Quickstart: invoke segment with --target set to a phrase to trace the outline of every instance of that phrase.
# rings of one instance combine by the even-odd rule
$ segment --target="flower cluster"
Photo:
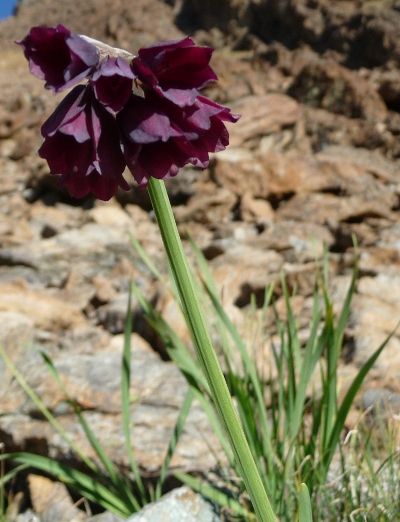
[[[41,128],[44,142],[39,151],[40,156],[48,161],[51,174],[61,174],[61,185],[66,185],[71,195],[81,197],[91,192],[100,199],[107,200],[115,194],[118,186],[125,190],[131,188],[122,175],[127,166],[141,189],[146,187],[150,177],[166,179],[177,174],[179,168],[189,163],[202,168],[208,167],[209,153],[225,149],[230,139],[223,121],[235,122],[239,117],[226,108],[199,94],[199,89],[217,78],[209,64],[213,49],[209,47],[199,47],[188,37],[179,41],[164,42],[141,49],[136,57],[124,51],[113,48],[84,36],[74,34],[60,24],[56,28],[34,27],[24,39],[15,43],[22,46],[32,74],[45,81],[45,87],[56,93],[74,86]],[[84,77],[88,79],[86,85],[80,84]]]

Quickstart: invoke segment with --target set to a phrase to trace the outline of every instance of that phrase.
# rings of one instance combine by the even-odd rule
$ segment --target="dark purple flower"
[[[131,66],[127,61],[120,57],[114,58],[106,57],[101,63],[94,73],[90,81],[93,87],[97,99],[111,112],[115,114],[121,110],[131,96],[134,76]]]
[[[223,121],[236,122],[239,116],[231,114],[229,109],[199,95],[191,106],[180,108],[169,100],[160,98],[150,92],[146,94],[146,99],[134,95],[117,116],[117,122],[121,130],[124,153],[128,167],[141,188],[146,187],[150,176],[161,179],[166,179],[177,174],[180,167],[190,163],[201,168],[206,168],[209,163],[209,152],[215,152],[225,149],[229,142],[229,136]]]
[[[75,87],[64,99],[46,122],[42,125],[42,134],[45,140],[39,151],[39,155],[48,161],[51,174],[61,174],[60,186],[66,185],[71,195],[78,197],[82,197],[92,191],[95,196],[103,200],[109,200],[115,193],[118,186],[126,190],[130,189],[122,174],[126,165],[119,141],[118,129],[114,117],[96,100],[91,85]]]
[[[213,50],[209,47],[199,47],[188,37],[180,41],[164,42],[141,49],[130,64],[132,55],[83,36],[75,35],[59,24],[56,29],[43,27],[32,28],[28,35],[18,43],[23,48],[33,74],[46,81],[46,86],[57,92],[77,84],[85,77],[90,78],[86,86],[75,86],[41,128],[45,140],[38,153],[47,160],[52,174],[61,174],[61,184],[66,185],[72,196],[81,197],[92,191],[99,199],[108,200],[119,186],[127,191],[130,187],[121,175],[127,165],[141,189],[146,187],[150,177],[166,179],[177,174],[180,168],[190,163],[204,169],[209,165],[209,153],[224,150],[230,141],[224,122],[236,122],[239,116],[232,114],[229,109],[201,95],[198,90],[217,78],[209,63]]]
[[[56,93],[76,85],[84,78],[90,75],[99,60],[99,52],[96,47],[78,35],[72,33],[62,25],[58,25],[56,29],[47,27],[33,27],[24,39],[15,42],[23,47],[25,56],[29,62],[30,72],[38,78],[46,81],[45,87]]]
[[[137,57],[132,60],[132,67],[140,82],[146,87],[152,88],[161,95],[181,107],[193,104],[200,89],[208,83],[218,78],[208,63],[214,50],[210,47],[198,47],[189,36],[184,39],[177,41],[163,42],[140,49]]]

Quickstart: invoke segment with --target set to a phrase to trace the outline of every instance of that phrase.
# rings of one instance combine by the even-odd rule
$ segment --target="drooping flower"
[[[58,92],[79,83],[86,76],[89,80],[87,86],[76,86],[41,128],[45,140],[39,152],[48,162],[52,174],[61,174],[61,184],[65,184],[72,195],[80,197],[91,191],[100,199],[110,199],[119,186],[125,190],[130,188],[121,174],[127,165],[141,189],[146,187],[150,177],[166,179],[177,174],[180,168],[190,163],[204,169],[209,165],[209,153],[222,150],[229,144],[229,134],[223,122],[235,122],[239,118],[228,109],[199,94],[200,89],[217,78],[209,63],[213,50],[209,47],[199,47],[188,37],[179,41],[163,42],[139,50],[137,57],[87,37],[75,35],[60,25],[55,29],[43,27],[32,28],[26,38],[16,43],[22,45],[32,73],[46,81],[46,87]]]
[[[101,63],[92,76],[90,82],[93,86],[96,97],[108,110],[114,114],[119,112],[130,98],[132,93],[132,87],[134,75],[130,64],[125,60],[120,57],[114,58],[110,57],[106,57]]]
[[[206,168],[209,163],[209,152],[215,152],[225,149],[229,142],[229,136],[223,121],[235,122],[239,117],[231,114],[230,110],[204,97],[199,95],[191,106],[181,108],[168,100],[160,98],[148,92],[144,99],[134,95],[117,116],[117,121],[122,133],[123,148],[128,167],[131,171],[140,188],[146,187],[151,176],[161,179],[167,179],[177,174],[180,168],[190,163],[201,168]]]
[[[209,64],[213,51],[211,47],[198,47],[189,36],[182,40],[167,42],[162,42],[140,49],[137,56],[132,61],[132,66],[135,73],[144,86],[154,89],[162,96],[182,107],[193,104],[200,89],[210,82],[216,80],[217,77]]]
[[[76,85],[83,79],[91,74],[99,61],[100,55],[96,47],[78,35],[72,33],[62,25],[58,25],[55,29],[47,27],[33,27],[25,38],[15,42],[23,47],[25,56],[29,63],[30,72],[38,78],[46,81],[45,87],[56,93]]]
[[[47,121],[43,125],[41,130],[45,140],[39,151],[39,155],[48,161],[51,174],[61,174],[60,186],[66,185],[71,195],[78,197],[83,197],[91,191],[98,199],[107,200],[113,196],[119,186],[125,190],[130,190],[129,186],[122,176],[126,164],[120,147],[118,129],[114,118],[95,98],[92,87],[88,84],[86,87],[82,85],[76,87],[67,95]]]

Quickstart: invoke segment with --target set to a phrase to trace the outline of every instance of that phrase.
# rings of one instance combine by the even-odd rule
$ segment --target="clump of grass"
[[[356,498],[353,493],[354,469],[349,475],[349,464],[355,455],[348,452],[344,439],[346,417],[365,378],[389,339],[378,348],[359,371],[340,403],[338,397],[339,363],[357,277],[357,264],[355,264],[352,279],[340,312],[335,315],[333,304],[328,291],[327,258],[316,279],[308,341],[303,345],[299,336],[298,321],[293,312],[289,293],[283,277],[282,283],[286,320],[282,321],[275,312],[275,325],[280,342],[271,345],[273,365],[263,377],[250,354],[258,349],[245,342],[221,305],[213,278],[202,253],[192,244],[199,270],[199,289],[203,302],[208,301],[215,329],[214,336],[220,349],[228,385],[274,512],[281,522],[296,520],[299,515],[299,500],[304,482],[311,496],[314,520],[359,520],[357,510],[362,511],[363,520],[371,520],[374,504],[389,506],[389,499],[379,496],[378,490],[374,488],[375,500]],[[239,478],[240,473],[225,440],[205,379],[194,359],[171,328],[138,291],[134,289],[150,323],[163,341],[170,356],[182,371],[208,415],[232,468]],[[245,520],[252,519],[248,506],[244,507],[241,500],[245,494],[240,481],[229,496],[187,475],[176,473],[177,477],[222,505],[228,506]],[[259,317],[259,328],[262,328],[263,318],[274,307],[271,301],[273,290],[266,290],[264,306]],[[310,388],[309,383],[317,374],[323,386],[318,394]],[[334,458],[338,461],[335,481],[330,476]],[[257,323],[254,300],[250,310],[251,322]],[[365,466],[367,452],[363,452],[364,461],[358,461],[359,474]],[[375,468],[369,466],[370,480],[376,477]],[[139,244],[133,241],[138,252],[144,254]],[[365,509],[372,511],[366,518]],[[172,289],[178,304],[180,300]],[[400,505],[395,508],[400,515]],[[269,396],[269,408],[265,405]],[[394,460],[394,454],[387,462]]]

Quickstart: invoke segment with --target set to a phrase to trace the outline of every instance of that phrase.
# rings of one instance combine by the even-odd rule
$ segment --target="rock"
[[[372,354],[388,337],[395,329],[398,323],[399,319],[398,307],[390,304],[381,298],[356,295],[353,301],[351,316],[351,322],[354,334],[354,353],[352,359],[359,366],[363,365]],[[393,336],[383,350],[382,355],[374,365],[384,374],[390,369],[397,372],[400,367],[400,360],[399,356],[400,342],[398,336]]]
[[[41,522],[39,518],[36,513],[29,509],[23,513],[17,515],[16,522]]]
[[[289,261],[310,261],[322,255],[324,242],[329,248],[333,243],[334,239],[328,227],[316,224],[306,223],[293,220],[283,220],[275,220],[273,224],[267,228],[254,238],[248,240],[249,244],[255,247],[277,251]]]
[[[29,290],[26,285],[22,284],[6,284],[0,285],[0,293],[2,297],[0,304],[0,312],[20,313],[29,317],[37,328],[45,330],[63,330],[84,324],[84,317],[77,308],[72,305],[54,297],[45,292]]]
[[[183,223],[189,221],[195,221],[206,225],[215,222],[226,223],[231,219],[233,210],[237,199],[228,189],[222,187],[218,188],[214,183],[209,182],[201,183],[199,182],[196,187],[196,197],[190,198],[186,205],[181,207],[176,207],[174,211],[175,218],[178,223]]]
[[[386,120],[387,109],[380,95],[372,88],[368,82],[355,73],[343,67],[333,60],[327,59],[312,58],[309,54],[305,59],[300,55],[298,60],[304,60],[304,65],[297,64],[299,70],[287,93],[302,103],[326,109],[332,112],[343,114],[351,118],[362,118],[374,122]]]
[[[261,147],[267,148],[267,142],[266,137],[270,136],[268,148],[271,149],[271,140],[276,143],[284,141],[284,146],[288,147],[288,143],[301,140],[304,135],[303,123],[301,118],[302,114],[301,106],[292,98],[284,95],[269,93],[271,94],[249,96],[241,99],[231,105],[232,112],[240,114],[241,118],[230,131],[230,143],[232,147],[239,147],[245,145],[255,148],[261,143]],[[290,133],[291,134],[283,139],[283,135]]]
[[[264,225],[269,224],[273,221],[274,217],[274,212],[271,204],[267,201],[260,198],[254,198],[252,194],[246,191],[241,198],[240,207],[240,212],[242,220],[246,222],[253,222],[259,225]]]
[[[60,520],[65,520],[69,522],[80,522],[86,519],[84,512],[79,510],[75,505],[72,500],[65,485],[59,482],[54,482],[44,477],[31,474],[28,477],[30,496],[34,511],[39,515],[41,522],[57,522]]]
[[[395,145],[396,141],[395,137],[389,128],[389,124],[381,122],[376,123],[359,118],[351,118],[341,115],[332,113],[323,109],[308,106],[304,109],[306,124],[306,131],[308,136],[310,136],[311,145],[314,151],[322,151],[331,146],[351,147],[355,157],[358,148],[360,148],[383,151],[394,155],[396,150]],[[389,121],[391,112],[388,115],[388,123]]]
[[[400,393],[394,393],[386,389],[377,388],[373,388],[365,391],[362,397],[362,406],[364,410],[373,411],[378,417],[392,415],[398,416],[400,411]]]
[[[388,160],[381,154],[358,147],[328,146],[317,154],[317,159],[342,167],[339,171],[342,177],[349,179],[353,177],[361,177],[363,173],[369,173],[385,183],[396,183],[399,163]],[[350,176],[345,170],[356,168],[356,174],[350,173]],[[361,169],[361,173],[357,173],[357,169]]]
[[[170,522],[217,522],[219,518],[210,505],[199,495],[195,493],[186,486],[184,486],[163,496],[159,501],[150,504],[144,507],[141,512],[133,515],[127,519],[127,522],[157,522],[161,521]]]
[[[0,322],[2,327],[0,331],[0,343],[14,361],[18,359],[20,353],[24,346],[29,345],[33,342],[34,330],[34,324],[32,320],[29,316],[12,312],[0,312]]]
[[[175,365],[170,362],[161,361],[159,357],[139,335],[133,333],[132,343],[131,390],[130,388],[132,434],[138,466],[150,473],[158,473],[187,388],[186,381]],[[120,389],[123,336],[115,336],[107,348],[90,354],[61,354],[51,358],[70,396],[84,412],[87,421],[111,459],[120,466],[129,467],[121,423]],[[48,423],[34,418],[37,409],[26,397],[17,382],[11,386],[3,379],[6,396],[2,394],[0,422],[0,434],[9,451],[28,451],[66,460],[73,465],[78,464],[68,445]],[[77,427],[78,422],[65,399],[64,394],[41,362],[38,354],[31,350],[19,359],[18,368],[31,387],[52,412],[68,434],[85,454],[97,461],[97,456],[81,429]],[[171,467],[187,470],[214,467],[216,456],[224,462],[225,458],[205,414],[198,405],[194,404],[190,413],[182,436],[171,463]],[[214,449],[212,454],[208,451],[211,443]]]
[[[283,260],[282,256],[272,250],[260,251],[247,245],[237,245],[214,259],[211,264],[211,268],[217,287],[221,289],[223,304],[234,304],[239,307],[243,307],[249,304],[251,295],[255,294],[258,305],[262,305],[264,298],[265,288],[274,282],[279,282],[280,278],[280,271],[283,264]]]
[[[336,196],[332,194],[318,193],[303,194],[299,193],[283,204],[276,210],[276,214],[280,219],[304,221],[310,221],[312,215],[312,220],[320,224],[330,223],[332,224],[343,221],[356,222],[371,216],[374,217],[388,219],[395,218],[391,212],[391,205],[377,197],[373,198],[369,201],[364,199],[364,197],[356,195],[344,198]],[[387,194],[390,203],[394,203],[395,199],[393,194]]]

